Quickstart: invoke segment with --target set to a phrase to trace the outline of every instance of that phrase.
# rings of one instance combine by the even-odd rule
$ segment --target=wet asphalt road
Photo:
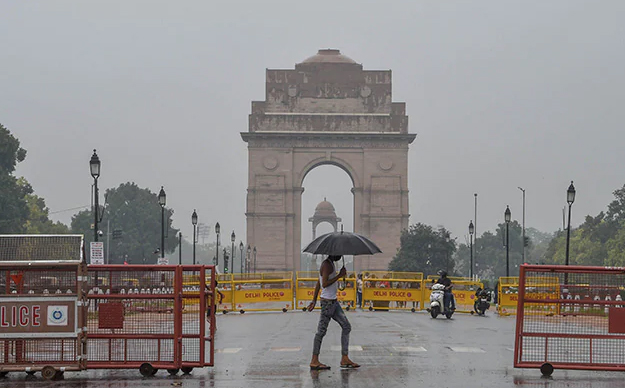
[[[13,373],[0,381],[0,386],[13,387],[233,387],[510,387],[625,387],[625,374],[613,372],[568,371],[556,370],[550,379],[541,378],[539,370],[512,368],[515,317],[500,317],[489,311],[486,317],[456,314],[451,321],[444,318],[431,319],[426,313],[352,311],[347,313],[353,327],[350,345],[350,357],[363,366],[355,370],[343,370],[339,369],[340,351],[340,328],[335,322],[331,323],[323,344],[320,360],[333,368],[325,371],[310,371],[308,366],[319,312],[255,313],[219,315],[216,342],[216,367],[193,371],[191,375],[170,376],[163,370],[152,378],[143,378],[137,370],[101,370],[76,373],[66,372],[64,381],[46,382],[37,375],[27,380],[24,373]]]

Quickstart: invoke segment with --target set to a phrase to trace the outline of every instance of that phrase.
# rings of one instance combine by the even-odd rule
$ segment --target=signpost
[[[102,242],[91,242],[90,245],[90,264],[101,265],[105,264],[104,263],[104,243]]]

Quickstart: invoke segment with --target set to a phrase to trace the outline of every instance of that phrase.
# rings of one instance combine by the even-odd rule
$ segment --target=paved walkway
[[[218,328],[216,343],[216,367],[196,370],[190,375],[172,377],[162,370],[154,378],[142,378],[137,371],[93,371],[78,373],[66,373],[66,381],[45,383],[38,378],[33,382],[25,381],[24,374],[13,374],[1,383],[13,387],[47,386],[70,387],[247,387],[456,387],[511,387],[515,386],[568,387],[625,387],[625,374],[617,373],[556,370],[552,379],[543,379],[537,369],[520,370],[512,368],[515,317],[499,317],[490,311],[485,318],[457,313],[451,321],[444,318],[433,319],[423,313],[351,311],[347,313],[353,327],[350,346],[350,357],[363,366],[356,370],[343,370],[339,369],[340,351],[340,327],[332,321],[322,347],[321,361],[331,366],[331,371],[310,371],[309,366],[313,337],[317,327],[318,312],[291,311],[287,313],[255,313],[218,315]]]

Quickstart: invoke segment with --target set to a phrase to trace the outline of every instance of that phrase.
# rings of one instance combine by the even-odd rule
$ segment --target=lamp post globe
[[[566,248],[565,261],[565,265],[569,265],[569,252],[570,234],[571,212],[572,205],[575,199],[576,191],[572,180],[571,183],[567,190],[567,202],[569,206],[568,212],[567,231]]]
[[[100,160],[96,152],[96,149],[93,149],[93,154],[90,160],[90,168],[91,176],[96,179],[100,176],[100,172],[101,164]]]
[[[509,224],[511,220],[511,214],[508,204],[507,207],[504,213],[504,218],[506,225],[506,277],[509,277],[509,228]]]
[[[473,242],[474,226],[473,222],[471,219],[468,229],[469,227],[470,243],[470,278],[473,278]]]
[[[198,216],[196,212],[196,208],[194,210],[191,217],[193,228],[193,263],[195,266],[196,262],[196,237],[197,233],[196,232],[196,228],[198,221]]]
[[[216,240],[216,248],[215,255],[213,263],[216,267],[218,267],[219,261],[219,254],[220,226],[219,222],[217,222],[215,226]]]

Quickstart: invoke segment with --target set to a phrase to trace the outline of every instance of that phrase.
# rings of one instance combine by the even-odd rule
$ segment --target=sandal
[[[331,369],[331,367],[323,364],[313,366],[313,365],[310,366],[310,370],[327,370]]]
[[[353,369],[361,367],[360,366],[360,365],[355,363],[352,363],[348,364],[344,364],[340,365],[341,368],[346,369]]]

